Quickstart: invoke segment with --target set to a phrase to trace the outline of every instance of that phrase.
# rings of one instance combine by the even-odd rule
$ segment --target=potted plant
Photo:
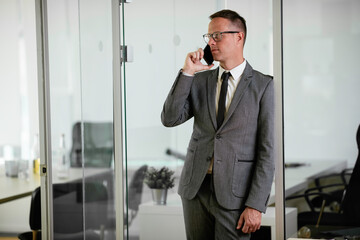
[[[175,172],[171,170],[167,167],[163,167],[159,170],[153,167],[150,167],[146,172],[144,181],[148,186],[151,189],[152,193],[153,201],[157,204],[164,205],[166,204],[167,190],[173,187],[174,187],[174,183],[175,179],[173,176]]]

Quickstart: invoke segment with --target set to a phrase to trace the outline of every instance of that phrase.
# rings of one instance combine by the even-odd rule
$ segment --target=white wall
[[[22,150],[22,155],[16,156],[26,159],[30,154],[29,149],[32,143],[34,134],[38,132],[38,116],[37,93],[37,69],[36,58],[35,19],[35,14],[34,1],[21,1],[1,0],[0,5],[0,30],[1,34],[0,43],[0,113],[1,118],[0,131],[0,146],[7,144]],[[2,156],[1,146],[0,148],[0,160]]]
[[[127,63],[125,72],[128,134],[128,154],[129,160],[143,161],[149,159],[154,161],[173,160],[165,155],[165,151],[168,147],[185,153],[192,128],[192,120],[185,124],[176,128],[168,129],[162,126],[160,119],[163,104],[178,72],[183,65],[184,59],[188,52],[205,47],[202,35],[207,32],[208,16],[217,10],[220,1],[210,1],[206,0],[198,1],[176,1],[158,0],[152,1],[141,0],[125,5],[125,43],[134,47],[134,62]]]
[[[272,31],[272,1],[266,0],[242,0],[244,1],[229,0],[227,6],[228,8],[237,12],[245,18],[247,26],[247,37],[244,50],[244,56],[253,68],[265,74],[273,75],[273,71],[272,38],[273,38]]]
[[[360,36],[360,2],[356,0],[328,0],[284,1],[284,86],[285,148],[286,158],[307,159],[347,159],[350,166],[354,164],[358,153],[355,138],[356,130],[360,123],[360,83],[359,79],[360,71],[359,48]]]

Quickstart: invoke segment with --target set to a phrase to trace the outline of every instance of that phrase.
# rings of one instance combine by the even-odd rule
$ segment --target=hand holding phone
[[[205,45],[207,46],[204,49],[204,54],[203,58],[208,65],[211,65],[212,64],[214,60],[212,55],[210,46],[209,45]]]
[[[188,53],[183,67],[182,69],[183,71],[184,72],[188,74],[193,75],[197,72],[211,69],[213,66],[212,61],[213,63],[213,58],[211,52],[210,46],[209,46],[204,49],[200,48],[196,51]],[[208,65],[202,63],[201,60],[204,59]]]

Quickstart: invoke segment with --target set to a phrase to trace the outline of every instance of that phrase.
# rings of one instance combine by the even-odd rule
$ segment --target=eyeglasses
[[[210,40],[211,37],[215,42],[218,42],[222,40],[222,34],[226,34],[228,33],[230,34],[235,33],[239,33],[239,31],[226,31],[222,32],[215,32],[211,34],[207,33],[209,34],[204,34],[203,37],[206,43],[208,43]]]

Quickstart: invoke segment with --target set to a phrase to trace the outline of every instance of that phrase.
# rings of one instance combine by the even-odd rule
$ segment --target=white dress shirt
[[[225,115],[230,105],[234,95],[237,87],[240,81],[240,79],[246,66],[246,60],[244,60],[241,64],[230,70],[231,76],[229,77],[227,93],[226,97],[225,110]],[[218,104],[220,93],[222,81],[221,77],[224,71],[225,71],[220,65],[219,67],[219,72],[217,84],[216,96],[215,100],[216,108],[216,113],[217,115],[218,108]]]

